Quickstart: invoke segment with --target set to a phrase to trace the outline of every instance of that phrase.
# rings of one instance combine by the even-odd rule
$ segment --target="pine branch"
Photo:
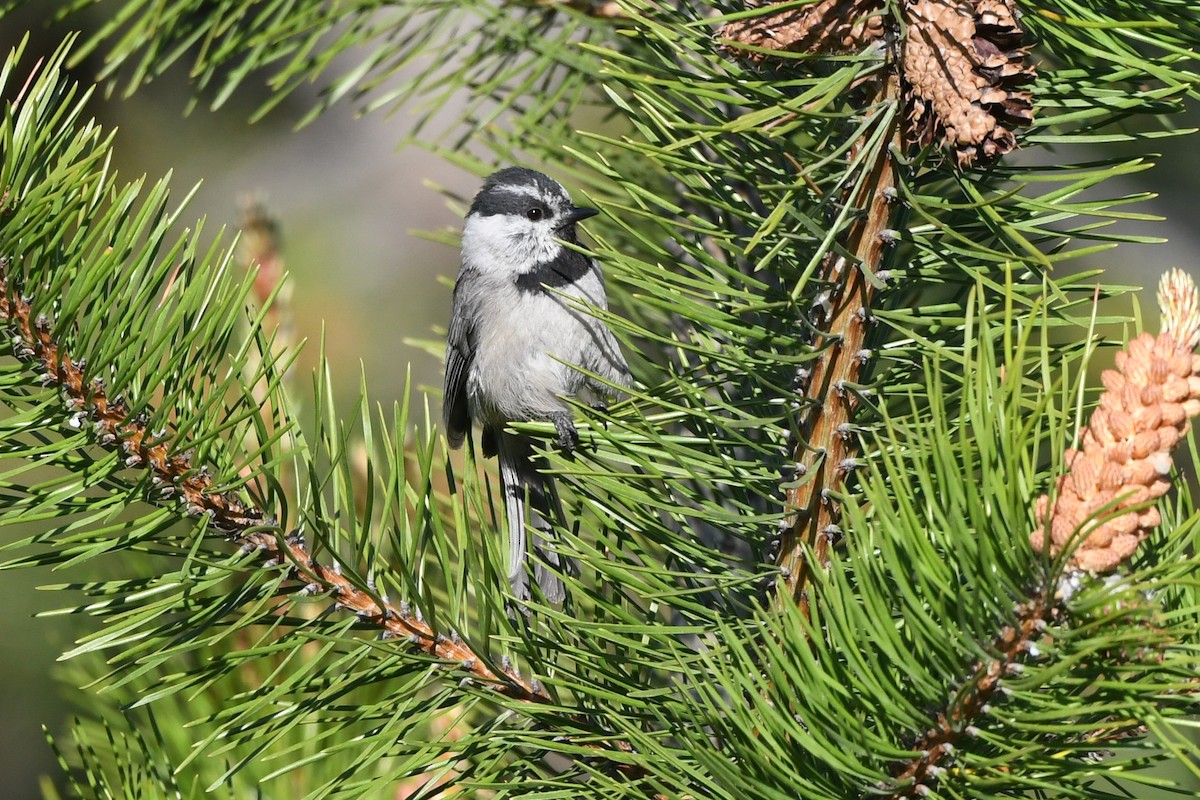
[[[150,500],[160,505],[174,502],[193,518],[208,517],[208,524],[247,554],[255,553],[265,568],[290,563],[292,578],[303,583],[299,591],[309,595],[328,593],[335,609],[355,614],[360,623],[379,629],[381,639],[403,641],[427,655],[459,666],[468,679],[510,699],[541,705],[553,702],[550,696],[537,680],[525,680],[514,667],[493,668],[454,632],[447,636],[438,632],[406,603],[397,606],[355,585],[342,574],[336,562],[330,567],[320,563],[311,555],[303,537],[295,533],[281,537],[278,523],[261,509],[244,502],[234,494],[216,492],[206,467],[193,464],[193,453],[173,454],[170,431],[149,432],[146,421],[153,415],[147,410],[132,417],[124,398],[109,398],[102,380],[86,378],[86,362],[74,359],[51,337],[51,320],[45,315],[34,316],[32,297],[25,296],[10,282],[7,258],[0,257],[0,321],[7,329],[17,358],[40,373],[42,385],[60,387],[73,428],[92,423],[100,447],[123,455],[125,467],[146,469],[156,490]],[[615,771],[633,784],[647,777],[647,769],[619,758],[614,759]],[[585,742],[579,745],[600,755],[633,752],[628,743],[617,741],[606,743]],[[586,727],[585,716],[576,715],[569,718]],[[650,798],[666,797],[651,792]]]
[[[987,650],[992,655],[975,663],[944,709],[935,714],[933,725],[906,746],[917,755],[894,765],[891,781],[876,786],[880,797],[894,799],[930,796],[948,768],[971,743],[983,736],[984,721],[995,716],[995,707],[1005,702],[1011,693],[1005,682],[1025,673],[1026,666],[1041,659],[1069,633],[1074,616],[1067,602],[1080,587],[1079,575],[1068,581],[1069,590],[1064,592],[1061,584],[1053,597],[1046,585],[1035,588],[1027,599],[1017,605],[1014,623],[1003,626]],[[1170,646],[1187,646],[1169,631],[1144,620],[1137,625],[1143,633],[1137,647],[1094,654],[1107,668],[1138,661],[1161,662]],[[1126,742],[1149,732],[1143,718],[1120,714],[1077,736],[1076,741],[1096,747]],[[1200,690],[1194,678],[1189,677],[1183,685],[1171,689],[1186,705]],[[1107,615],[1129,600],[1109,602]],[[1126,611],[1137,612],[1136,599]]]
[[[7,258],[0,258],[0,320],[7,325],[16,357],[40,371],[43,385],[60,387],[74,427],[82,427],[87,420],[95,426],[97,444],[110,451],[122,453],[126,467],[147,469],[155,489],[153,502],[175,502],[190,518],[209,517],[208,525],[239,546],[244,553],[256,553],[266,566],[291,563],[295,579],[306,582],[302,591],[310,594],[329,593],[336,608],[354,613],[365,624],[378,628],[383,638],[403,640],[428,655],[455,664],[476,681],[505,696],[536,703],[550,702],[549,696],[536,681],[527,681],[513,669],[495,671],[455,634],[446,637],[404,606],[396,607],[349,582],[336,565],[326,567],[311,556],[301,535],[279,536],[278,522],[233,494],[216,492],[206,467],[194,465],[192,453],[173,453],[170,431],[150,432],[147,427],[148,411],[132,417],[124,398],[109,398],[102,380],[85,378],[86,362],[74,359],[51,336],[51,321],[44,314],[34,318],[31,299],[9,281]]]
[[[809,602],[807,591],[814,566],[805,556],[810,549],[817,565],[824,565],[830,544],[840,535],[835,494],[857,465],[855,454],[859,446],[851,424],[861,396],[854,386],[871,353],[863,348],[866,331],[871,319],[871,308],[883,276],[893,217],[899,212],[891,200],[896,197],[895,155],[900,142],[899,118],[891,117],[873,152],[867,149],[876,131],[867,131],[855,146],[855,151],[868,153],[867,177],[850,205],[866,210],[847,231],[842,248],[831,249],[825,259],[822,281],[828,288],[828,306],[821,306],[828,322],[813,321],[824,332],[825,345],[806,382],[805,391],[810,410],[792,457],[807,479],[788,492],[787,505],[797,512],[785,531],[778,559],[788,593],[776,595],[798,601],[807,613]],[[876,104],[881,107],[896,101],[899,89],[899,77],[889,71],[879,87]]]
[[[1003,627],[990,648],[995,655],[976,664],[945,710],[938,713],[934,725],[912,743],[910,749],[919,753],[912,760],[898,764],[893,773],[895,789],[882,797],[899,798],[914,793],[918,796],[926,796],[944,769],[943,764],[951,758],[964,739],[977,737],[980,731],[974,726],[981,717],[990,711],[990,705],[1002,690],[1002,678],[1020,673],[1024,658],[1035,657],[1040,651],[1036,640],[1042,638],[1048,623],[1061,610],[1048,601],[1046,589],[1038,589],[1026,601],[1018,606],[1015,624]]]
[[[812,565],[805,556],[807,547],[817,565],[826,562],[830,543],[840,536],[836,495],[859,464],[853,417],[861,397],[857,379],[872,355],[863,345],[875,298],[882,285],[888,247],[896,243],[895,221],[900,217],[895,159],[912,156],[937,138],[955,154],[958,165],[990,164],[1017,145],[1011,127],[1030,124],[1031,93],[1020,88],[1034,76],[1024,62],[1023,33],[1007,0],[978,0],[970,8],[933,0],[903,6],[902,42],[887,62],[867,107],[892,111],[881,132],[869,127],[852,146],[852,159],[865,158],[859,172],[867,177],[856,187],[849,205],[860,213],[825,257],[820,279],[826,290],[814,308],[824,317],[812,322],[823,334],[813,347],[822,351],[803,383],[809,410],[791,454],[802,482],[787,492],[787,506],[795,515],[786,521],[777,558],[788,593],[807,613]],[[727,47],[752,59],[778,58],[784,52],[819,54],[852,52],[883,43],[892,18],[882,4],[871,0],[827,0],[809,5],[789,6],[726,24],[720,33]]]
[[[1190,427],[1190,419],[1200,414],[1200,357],[1193,352],[1200,341],[1200,294],[1191,278],[1178,269],[1163,275],[1158,294],[1163,329],[1157,337],[1144,332],[1116,356],[1117,370],[1106,370],[1099,405],[1082,432],[1080,449],[1065,453],[1067,471],[1058,479],[1056,497],[1041,495],[1035,508],[1038,527],[1030,537],[1035,551],[1058,557],[1069,569],[1060,579],[1053,571],[1017,608],[1015,623],[1004,626],[989,649],[993,656],[978,663],[935,723],[910,746],[918,755],[893,770],[895,791],[888,797],[926,796],[963,739],[979,736],[978,721],[990,712],[1005,677],[1020,674],[1024,660],[1037,658],[1054,641],[1048,625],[1068,622],[1067,600],[1079,590],[1087,572],[1108,572],[1123,564],[1162,521],[1160,511],[1146,502],[1162,496],[1171,486],[1171,453]],[[1089,733],[1084,739],[1119,739],[1130,734],[1128,724]],[[1157,649],[1175,641],[1169,633],[1154,630]]]

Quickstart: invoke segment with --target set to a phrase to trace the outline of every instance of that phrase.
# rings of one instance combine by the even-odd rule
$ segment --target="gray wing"
[[[460,273],[454,290],[451,319],[447,340],[443,409],[443,423],[450,446],[456,449],[461,446],[471,426],[466,390],[467,378],[475,355],[474,303],[466,299],[471,296],[470,285],[474,275],[473,271],[465,270]]]

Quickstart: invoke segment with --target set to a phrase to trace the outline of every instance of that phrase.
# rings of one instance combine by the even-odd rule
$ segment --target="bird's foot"
[[[562,412],[552,416],[551,420],[555,426],[557,434],[557,443],[561,451],[568,456],[572,455],[579,443],[578,432],[569,414]]]
[[[599,421],[604,427],[606,431],[608,429],[609,421],[607,417],[609,410],[608,404],[602,400],[598,400],[590,403],[590,408],[596,413],[603,416]]]

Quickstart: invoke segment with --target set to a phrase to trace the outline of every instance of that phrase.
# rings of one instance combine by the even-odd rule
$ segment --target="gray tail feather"
[[[534,531],[534,576],[547,602],[560,604],[565,598],[565,586],[556,571],[561,569],[560,557],[549,547],[553,534],[553,521],[566,522],[553,478],[539,473],[532,446],[528,441],[507,433],[500,433],[498,452],[509,536],[509,580],[513,593],[520,602],[530,598],[529,576],[525,566],[529,551],[525,523],[525,500],[528,493],[531,510],[530,526]]]
[[[548,546],[553,535],[552,521],[557,519],[560,525],[566,525],[565,518],[554,480],[550,476],[540,475],[541,483],[537,492],[541,502],[532,500],[535,491],[531,490],[531,501],[534,509],[532,525],[535,530],[534,552],[535,556],[534,576],[546,600],[551,603],[562,603],[565,599],[565,586],[560,576],[563,564],[558,553]]]

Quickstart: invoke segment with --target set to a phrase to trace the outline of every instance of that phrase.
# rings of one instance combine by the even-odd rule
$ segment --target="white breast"
[[[599,323],[585,313],[570,308],[570,300],[548,292],[529,292],[518,290],[512,280],[487,275],[487,301],[477,317],[475,355],[467,389],[472,416],[480,420],[500,423],[513,420],[543,419],[568,408],[560,396],[574,396],[583,385],[583,376],[568,364],[589,367],[597,340],[593,330]],[[589,304],[606,307],[602,285],[594,272],[562,292]]]

